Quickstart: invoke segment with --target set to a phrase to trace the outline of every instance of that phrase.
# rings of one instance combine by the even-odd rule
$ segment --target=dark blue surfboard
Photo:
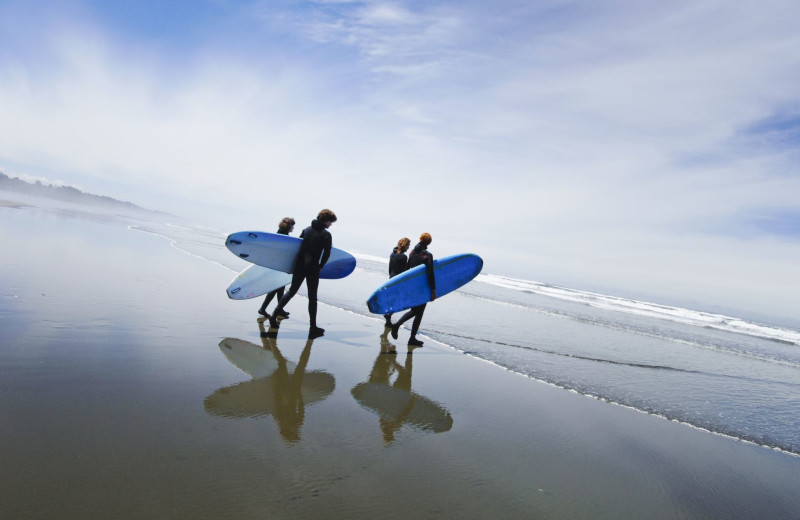
[[[295,261],[303,239],[280,234],[254,231],[243,231],[228,235],[226,242],[226,246],[232,253],[241,258],[257,265],[285,273],[292,273]],[[352,273],[356,265],[356,259],[350,254],[337,248],[332,248],[330,257],[320,273],[320,278],[329,279],[336,279],[343,278]]]
[[[392,313],[425,303],[430,302],[430,289],[424,265],[420,265],[391,278],[376,289],[366,302],[371,313],[381,314]],[[482,269],[483,261],[480,257],[474,254],[460,254],[434,260],[434,271],[437,299],[461,287],[476,277]]]

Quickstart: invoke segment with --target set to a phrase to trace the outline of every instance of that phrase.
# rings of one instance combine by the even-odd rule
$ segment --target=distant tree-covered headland
[[[122,201],[106,196],[87,193],[70,186],[57,186],[50,184],[44,184],[39,181],[32,183],[16,178],[10,177],[0,171],[0,190],[12,191],[70,202],[112,208],[124,208],[142,211],[147,210],[127,201]]]

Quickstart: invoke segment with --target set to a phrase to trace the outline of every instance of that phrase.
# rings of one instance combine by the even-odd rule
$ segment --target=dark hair
[[[288,230],[292,228],[295,224],[295,220],[293,218],[289,217],[284,217],[279,224],[279,229],[282,230]]]
[[[334,212],[328,209],[322,209],[317,216],[317,220],[321,222],[336,222],[337,218]]]

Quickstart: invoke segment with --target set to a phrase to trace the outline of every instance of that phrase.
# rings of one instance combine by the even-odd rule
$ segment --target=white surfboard
[[[246,341],[235,338],[225,338],[218,344],[221,351],[231,364],[254,379],[269,377],[277,370],[279,364],[272,352],[259,345]]]
[[[232,281],[226,290],[228,297],[235,300],[244,300],[254,298],[265,294],[291,283],[292,275],[287,273],[277,271],[253,264],[238,274]]]

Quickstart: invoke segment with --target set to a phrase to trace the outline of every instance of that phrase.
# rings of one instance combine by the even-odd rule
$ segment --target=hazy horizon
[[[800,6],[777,1],[741,5],[709,0],[652,5],[629,1],[601,4],[586,1],[418,2],[321,0],[108,3],[78,0],[59,2],[10,0],[0,6],[0,169],[10,176],[46,180],[181,216],[225,230],[271,229],[287,214],[304,226],[325,206],[340,216],[332,230],[337,246],[376,255],[387,254],[399,237],[431,232],[437,256],[471,251],[484,257],[487,272],[564,286],[711,310],[796,320],[800,313],[800,176],[797,145],[800,128],[800,38],[796,30]]]

